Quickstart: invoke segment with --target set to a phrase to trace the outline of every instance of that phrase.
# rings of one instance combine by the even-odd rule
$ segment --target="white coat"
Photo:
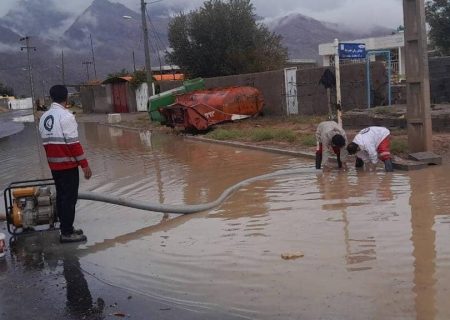
[[[370,161],[375,165],[378,161],[378,154],[377,149],[380,144],[384,139],[390,135],[390,131],[386,128],[382,127],[371,126],[362,130],[357,134],[353,140],[353,142],[357,144],[361,150],[356,153],[357,157],[361,158],[365,163]]]

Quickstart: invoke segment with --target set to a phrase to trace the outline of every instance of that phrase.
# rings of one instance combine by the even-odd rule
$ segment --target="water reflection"
[[[37,272],[58,274],[62,263],[62,274],[65,280],[66,294],[66,316],[76,319],[99,320],[104,318],[103,314],[104,304],[103,300],[99,297],[94,304],[89,287],[80,265],[75,246],[61,246],[58,242],[59,236],[57,232],[44,232],[13,238],[10,244],[12,259],[23,267],[26,272]],[[48,290],[52,290],[50,285]],[[43,284],[48,286],[48,283]]]
[[[433,177],[429,175],[425,176],[418,174],[412,174],[410,182],[411,186],[411,195],[410,199],[411,213],[411,223],[412,233],[411,238],[414,248],[413,252],[414,260],[414,286],[413,290],[415,294],[416,319],[436,319],[436,287],[435,289],[436,281],[435,277],[436,269],[436,250],[435,248],[436,234],[433,229],[435,216],[435,211],[431,193]]]
[[[97,303],[94,305],[88,284],[81,269],[79,259],[71,253],[66,252],[63,256],[63,274],[66,281],[67,302],[66,303],[68,313],[84,319],[88,318],[94,320],[94,319],[99,320],[104,318],[103,316],[104,302],[101,298],[97,299]]]
[[[207,218],[220,219],[226,222],[225,223],[221,237],[232,237],[242,231],[245,237],[270,237],[265,231],[265,227],[269,226],[270,219],[269,215],[270,211],[268,204],[270,201],[268,194],[271,188],[277,184],[275,179],[260,181],[244,187],[238,191],[217,209],[212,211]]]
[[[354,175],[342,172],[329,172],[317,174],[317,185],[322,197],[325,201],[322,207],[323,210],[332,211],[338,211],[342,214],[340,220],[343,224],[343,233],[346,253],[345,258],[348,271],[364,271],[372,269],[374,264],[369,261],[376,261],[376,235],[368,229],[361,233],[358,227],[360,223],[358,218],[348,214],[348,209],[351,208],[359,212],[358,207],[362,207],[375,201],[387,202],[393,200],[392,183],[393,175],[384,173],[355,171]],[[396,215],[394,210],[386,213],[389,215]],[[354,227],[351,222],[353,218],[356,218],[354,222]]]

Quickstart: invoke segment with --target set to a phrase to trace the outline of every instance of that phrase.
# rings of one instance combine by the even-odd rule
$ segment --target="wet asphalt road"
[[[99,277],[82,269],[78,256],[78,244],[58,245],[58,232],[46,232],[24,236],[14,240],[10,240],[6,259],[0,260],[0,281],[2,289],[0,293],[0,320],[19,320],[30,319],[37,320],[82,319],[89,320],[112,319],[213,319],[235,319],[234,317],[217,314],[212,310],[208,311],[190,310],[184,306],[179,306],[175,303],[170,303],[154,297],[147,296],[129,289],[119,287],[104,281]],[[1,224],[0,232],[6,232]]]
[[[415,172],[386,174],[382,168],[377,172],[344,172],[317,173],[256,182],[239,190],[219,207],[208,212],[184,216],[169,216],[81,200],[77,207],[76,226],[83,228],[88,237],[87,244],[61,245],[55,232],[30,234],[11,242],[5,261],[0,262],[0,319],[120,319],[122,314],[127,319],[359,319],[450,319],[448,299],[450,272],[450,249],[448,245],[450,230],[450,170],[447,164]],[[287,156],[187,140],[174,136],[132,131],[84,123],[78,129],[94,173],[90,181],[82,180],[80,189],[146,201],[171,204],[195,204],[215,200],[224,189],[246,178],[288,168],[294,169],[312,166],[311,162]],[[0,141],[0,190],[16,179],[29,179],[50,176],[46,163],[40,168],[35,126],[28,123],[22,132]],[[302,259],[284,260],[279,255],[299,251],[305,254]],[[0,222],[0,232],[5,233],[5,225]]]
[[[16,111],[12,111],[8,112],[0,113],[0,139],[7,137],[11,135],[16,134],[20,132],[24,129],[24,124],[20,122],[16,122],[12,120],[16,117],[19,117],[29,115],[32,113],[31,110],[18,110]]]

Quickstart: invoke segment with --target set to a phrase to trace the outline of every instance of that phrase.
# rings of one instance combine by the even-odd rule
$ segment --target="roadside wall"
[[[325,88],[318,84],[327,67],[316,68],[297,71],[297,79],[299,110],[300,114],[309,115],[323,115],[328,113],[327,93]],[[358,108],[367,108],[366,64],[348,64],[341,66],[341,86],[342,106],[344,111],[352,110]],[[386,88],[387,78],[385,67],[383,63],[376,62],[371,64],[371,75],[373,92],[372,93],[372,101],[377,105],[387,105],[387,92]],[[333,88],[331,91],[331,99],[332,105],[336,105],[336,92]],[[329,69],[335,74],[334,73],[334,68]]]
[[[31,109],[33,108],[32,102],[32,98],[26,98],[22,99],[18,99],[10,100],[10,109],[14,110],[18,110]]]
[[[107,85],[89,85],[80,87],[80,98],[84,114],[85,113],[112,113],[113,109],[111,93],[111,87],[108,83]]]
[[[0,107],[7,108],[5,109],[10,109],[10,103],[9,105],[10,100],[9,97],[0,97]]]
[[[431,103],[435,104],[440,103],[450,103],[450,57],[433,57],[429,59],[430,86],[431,94]]]
[[[429,60],[430,97],[432,104],[450,103],[450,57],[430,57]],[[406,104],[406,84],[402,84],[393,86],[392,90],[393,104]]]
[[[248,74],[237,75],[222,77],[209,78],[205,79],[205,85],[207,89],[220,87],[241,86],[251,86],[257,88],[262,92],[265,104],[263,110],[265,115],[281,116],[286,114],[286,104],[284,90],[284,70],[276,70],[267,72]]]
[[[268,115],[281,116],[286,115],[286,97],[284,85],[284,70],[210,78],[205,79],[206,88],[234,86],[253,86],[262,91],[265,100],[264,113]],[[308,69],[298,69],[297,74],[297,91],[299,107],[299,114],[310,115],[323,115],[328,113],[327,92],[319,83],[320,78],[327,67],[317,67]],[[367,108],[366,64],[348,64],[341,67],[341,82],[342,104],[344,111]],[[450,57],[434,57],[429,59],[431,103],[450,103]],[[387,105],[387,93],[386,86],[387,76],[384,62],[373,62],[371,66],[372,90],[372,106],[380,106]],[[406,104],[406,85],[401,84],[392,86],[392,104]],[[182,85],[182,81],[159,81],[161,92],[169,90]],[[336,103],[336,94],[334,88],[331,92],[332,105]]]
[[[160,92],[162,92],[169,91],[170,90],[183,85],[183,81],[180,81],[177,80],[173,81],[158,81],[157,83],[157,87],[159,84]]]
[[[284,70],[277,70],[268,72],[221,77],[209,78],[205,79],[206,88],[210,88],[234,86],[251,86],[255,87],[261,91],[265,101],[264,111],[265,115],[284,116],[287,114],[286,109],[286,99],[284,79]],[[328,113],[328,101],[326,89],[319,82],[320,78],[327,68],[321,67],[319,68],[301,69],[297,71],[297,90],[299,109],[299,115],[322,115]],[[341,66],[341,83],[342,103],[344,111],[359,108],[367,108],[366,64],[350,64]],[[386,89],[387,76],[384,64],[380,62],[371,63],[371,68],[372,82],[374,91],[372,100],[378,105],[383,105],[387,104]],[[336,103],[336,95],[335,90],[331,90],[332,104]]]

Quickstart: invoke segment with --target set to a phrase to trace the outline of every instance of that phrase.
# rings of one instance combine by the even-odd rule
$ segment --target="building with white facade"
[[[390,51],[391,53],[392,72],[394,81],[400,81],[405,78],[405,70],[404,33],[400,32],[392,35],[387,36],[343,41],[339,38],[340,43],[364,43],[366,46],[366,51],[373,51],[377,50]],[[334,66],[334,57],[336,50],[334,43],[325,43],[319,45],[319,54],[322,58],[323,66]],[[341,60],[341,64],[346,63],[363,62],[350,60],[352,61]],[[371,56],[371,59],[375,60],[376,56]]]

